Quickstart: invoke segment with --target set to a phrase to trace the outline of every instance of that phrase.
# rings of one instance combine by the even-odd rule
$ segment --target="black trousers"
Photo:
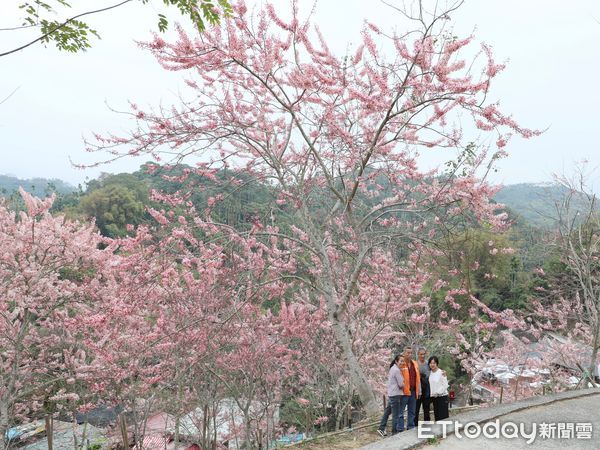
[[[431,398],[427,395],[426,397],[422,395],[418,400],[417,398],[416,406],[415,421],[414,423],[415,427],[418,426],[419,416],[421,405],[423,408],[423,421],[430,421]]]
[[[448,395],[444,395],[446,396],[432,397],[431,396],[431,400],[433,404],[434,414],[435,421],[438,421],[446,419],[449,417],[449,413],[448,409],[449,401]]]

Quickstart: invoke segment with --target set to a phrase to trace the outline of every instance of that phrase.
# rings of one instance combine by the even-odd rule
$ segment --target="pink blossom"
[[[296,398],[296,401],[299,405],[304,406],[308,406],[310,403],[310,401],[304,398]]]

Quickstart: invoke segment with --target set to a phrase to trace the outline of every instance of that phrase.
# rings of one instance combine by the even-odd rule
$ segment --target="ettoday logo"
[[[510,422],[501,423],[497,418],[496,420],[482,424],[475,422],[463,423],[459,421],[419,422],[418,431],[418,437],[424,439],[439,437],[446,438],[449,433],[453,433],[458,439],[476,439],[482,436],[487,439],[514,439],[523,438],[527,444],[532,444],[537,438],[546,439],[592,439],[592,423],[533,423],[529,424]]]

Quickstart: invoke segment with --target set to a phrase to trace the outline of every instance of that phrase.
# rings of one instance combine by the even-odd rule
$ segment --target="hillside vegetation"
[[[149,171],[144,165],[135,173],[105,174],[87,183],[86,190],[78,190],[59,180],[22,180],[12,177],[0,177],[2,192],[17,203],[19,197],[14,194],[19,185],[42,197],[54,191],[58,196],[53,208],[53,212],[61,212],[72,218],[93,219],[102,234],[109,237],[121,237],[128,234],[127,226],[154,222],[147,208],[161,209],[163,205],[153,199],[153,192],[172,194],[182,189],[191,192],[189,199],[199,210],[205,209],[209,198],[223,198],[216,205],[215,213],[219,222],[237,227],[250,227],[257,219],[284,228],[291,225],[286,209],[269,207],[277,193],[267,185],[248,180],[243,185],[228,183],[229,173],[217,172],[214,180],[191,173],[183,177],[189,168],[182,166],[168,172],[164,167]],[[561,185],[522,183],[503,187],[494,199],[505,206],[513,220],[513,229],[500,235],[484,230],[467,230],[452,241],[444,244],[448,251],[464,253],[487,269],[472,277],[473,288],[484,302],[494,309],[522,307],[535,287],[534,268],[545,266],[549,251],[542,235],[553,227],[555,206],[567,192]],[[490,258],[488,244],[491,241],[519,250],[516,254]],[[490,278],[483,278],[486,273],[495,274]]]
[[[77,190],[77,188],[66,182],[59,179],[33,178],[29,179],[21,179],[17,177],[9,175],[0,175],[0,195],[5,196],[9,196],[16,192],[20,186],[21,187],[28,192],[41,197],[48,195],[52,192],[56,192],[58,194],[69,194]]]
[[[150,174],[143,168],[131,174],[103,174],[98,178],[88,182],[85,190],[80,190],[63,180],[42,178],[22,179],[7,175],[0,175],[0,196],[10,197],[14,195],[20,186],[26,191],[43,198],[54,191],[59,197],[54,209],[96,217],[99,228],[107,235],[118,235],[123,234],[126,223],[138,224],[144,214],[144,205],[149,204],[149,191],[154,189],[171,193],[182,187],[182,183],[164,180],[164,170]],[[531,226],[544,229],[552,229],[555,223],[556,204],[560,202],[567,192],[567,188],[559,184],[547,183],[521,183],[503,186],[493,199],[504,206],[509,210],[518,226]],[[245,220],[250,213],[260,211],[261,198],[268,194],[267,190],[252,184],[238,190],[223,212],[228,222]],[[233,186],[228,190],[221,186],[217,187],[197,177],[191,177],[184,183],[188,185],[199,184],[203,186],[194,196],[194,203],[201,204],[209,196],[221,193],[230,194],[234,191]]]

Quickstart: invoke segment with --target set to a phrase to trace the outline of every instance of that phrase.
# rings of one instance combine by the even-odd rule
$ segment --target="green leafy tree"
[[[440,277],[447,280],[449,289],[464,289],[470,294],[474,295],[495,311],[499,311],[507,308],[516,309],[524,307],[527,294],[528,280],[527,274],[523,268],[522,256],[520,250],[520,237],[511,232],[499,233],[482,228],[467,228],[460,232],[448,234],[444,240],[438,243],[444,257],[437,260],[441,271]],[[444,273],[449,268],[465,275],[461,279]],[[435,295],[441,303],[445,295],[445,289]]]
[[[120,174],[118,175],[105,175],[98,180],[95,180],[88,184],[88,191],[81,198],[77,211],[86,216],[95,218],[97,226],[103,235],[111,237],[123,236],[127,234],[127,225],[137,225],[143,222],[146,216],[146,206],[149,202],[148,194],[149,190],[148,185],[131,174]]]
[[[91,38],[100,38],[98,31],[92,28],[84,21],[86,17],[109,11],[135,1],[147,4],[150,0],[121,0],[111,5],[89,10],[75,15],[69,16],[64,12],[72,10],[71,0],[32,0],[21,3],[18,7],[23,11],[22,22],[19,26],[1,31],[9,31],[24,28],[38,28],[40,33],[36,38],[15,48],[0,52],[0,57],[20,51],[36,43],[53,44],[60,50],[76,53],[91,47]],[[233,11],[228,0],[161,0],[166,6],[178,9],[181,15],[190,19],[199,30],[203,31],[207,25],[218,25],[222,16],[227,16]],[[162,14],[158,14],[158,29],[163,32],[168,28],[169,24],[168,18]],[[56,19],[56,15],[62,15],[64,18]]]

